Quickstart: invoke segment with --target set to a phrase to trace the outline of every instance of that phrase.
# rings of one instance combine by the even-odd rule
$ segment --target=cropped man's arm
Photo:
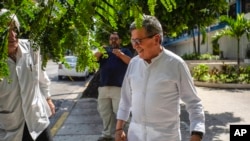
[[[117,119],[116,130],[116,131],[123,130],[124,126],[126,122],[123,120]]]
[[[182,64],[180,64],[178,69],[180,72],[180,77],[179,90],[182,101],[186,104],[186,108],[189,114],[190,125],[190,134],[192,134],[191,132],[199,132],[203,134],[205,134],[205,116],[202,103],[200,98],[198,97],[196,89],[190,72],[188,66],[184,63],[186,62],[182,62]],[[191,137],[194,139],[197,135],[198,134],[195,134]]]
[[[129,64],[129,63],[131,59],[131,57],[122,52],[120,49],[113,49],[113,53],[123,61],[124,63]]]
[[[123,53],[122,53],[118,56],[124,63],[128,64],[130,61],[131,59],[132,58]]]
[[[123,128],[125,124],[125,121],[124,120],[120,120],[118,119],[117,121],[115,133],[115,141],[126,141],[127,138]]]
[[[51,115],[54,115],[55,113],[55,106],[51,98],[50,89],[49,89],[51,82],[45,70],[42,69],[40,63],[41,65],[41,58],[39,54],[40,54],[39,51],[33,54],[34,56],[33,60],[37,60],[35,61],[38,66],[39,84],[41,93],[43,94],[46,99],[46,101],[50,109],[51,113]]]
[[[40,70],[40,81],[39,81],[41,93],[45,96],[48,106],[50,107],[51,113],[53,116],[55,113],[55,106],[51,98],[51,95],[49,91],[50,81],[46,72],[42,70]]]

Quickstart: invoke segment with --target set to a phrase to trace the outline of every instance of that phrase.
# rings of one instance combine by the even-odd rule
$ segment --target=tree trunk
[[[240,38],[237,38],[237,67],[238,79],[240,75]]]
[[[196,27],[198,28],[198,33],[197,46],[197,52],[199,56],[201,54],[200,49],[200,26]]]
[[[195,36],[194,29],[191,30],[191,31],[193,38],[193,51],[196,55],[197,52],[196,49],[196,45]]]
[[[100,71],[98,70],[94,75],[90,82],[89,83],[86,89],[83,91],[81,99],[82,98],[98,98],[98,90],[100,75]]]

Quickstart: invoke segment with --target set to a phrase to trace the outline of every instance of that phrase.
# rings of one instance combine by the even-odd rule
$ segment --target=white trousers
[[[115,131],[116,117],[120,100],[121,94],[121,87],[109,86],[105,86],[103,87],[99,87],[98,90],[98,111],[103,121],[103,127],[102,136],[105,137],[111,137],[113,136]]]

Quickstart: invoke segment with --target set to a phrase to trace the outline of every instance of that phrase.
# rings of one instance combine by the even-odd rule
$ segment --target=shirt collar
[[[151,64],[156,61],[160,58],[161,58],[161,57],[164,53],[163,54],[164,50],[164,47],[162,47],[162,51],[155,57],[151,59],[151,63],[149,64]],[[145,64],[148,64],[149,65],[145,60],[144,59]]]

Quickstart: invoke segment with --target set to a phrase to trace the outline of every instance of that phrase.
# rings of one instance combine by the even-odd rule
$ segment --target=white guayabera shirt
[[[9,84],[6,79],[0,81],[0,141],[22,141],[23,130],[25,121],[33,139],[35,140],[44,129],[48,127],[49,123],[50,109],[47,103],[45,98],[50,97],[49,88],[50,80],[45,72],[41,70],[40,65],[41,67],[39,56],[39,54],[30,54],[30,43],[26,40],[19,40],[19,45],[17,55],[17,61],[16,63],[9,58],[8,60],[8,64],[10,72],[10,77],[11,81]]]
[[[154,58],[150,64],[147,63],[142,59],[137,56],[131,60],[124,78],[121,94],[121,99],[118,112],[117,119],[127,120],[131,110],[132,117],[128,133],[128,141],[181,141],[180,126],[180,99],[186,104],[186,108],[189,114],[190,124],[190,131],[200,131],[205,133],[205,120],[204,113],[201,101],[198,97],[193,81],[188,68],[184,61],[180,57],[165,49],[155,58]]]

